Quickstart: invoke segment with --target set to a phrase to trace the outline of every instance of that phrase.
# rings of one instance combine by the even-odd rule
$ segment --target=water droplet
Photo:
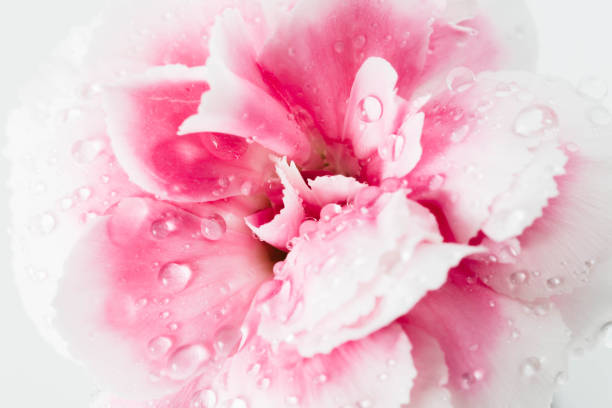
[[[216,333],[214,339],[214,348],[217,354],[224,356],[230,356],[236,353],[242,339],[242,333],[238,327],[230,326],[224,326],[219,329]]]
[[[524,137],[531,137],[541,135],[547,131],[555,129],[558,127],[558,119],[555,111],[548,107],[543,105],[537,105],[527,108],[520,112],[515,121],[513,130],[517,134]]]
[[[531,377],[535,375],[540,371],[541,367],[541,362],[538,358],[534,357],[530,357],[525,360],[520,366],[520,370],[523,376],[527,377]]]
[[[444,175],[436,174],[430,178],[428,186],[431,191],[435,191],[440,189],[444,185],[445,179]]]
[[[382,117],[383,111],[383,105],[379,98],[375,96],[371,95],[362,99],[359,103],[359,109],[361,120],[370,123],[378,121]]]
[[[353,43],[354,48],[356,49],[360,49],[364,47],[366,43],[366,37],[363,35],[358,35],[358,36],[354,38]]]
[[[461,387],[466,390],[469,389],[482,379],[484,376],[484,372],[481,370],[473,370],[475,371],[463,373],[461,377]]]
[[[193,271],[188,265],[170,262],[164,265],[160,270],[158,278],[163,286],[169,290],[174,292],[178,292],[184,289],[187,285],[192,277]]]
[[[383,141],[378,147],[378,153],[381,158],[386,161],[397,161],[401,156],[404,149],[405,143],[405,139],[402,135],[392,134],[387,137]]]
[[[55,228],[57,223],[55,217],[50,213],[45,213],[40,216],[39,223],[39,227],[42,234],[48,234],[52,232]]]
[[[341,53],[343,52],[345,47],[343,42],[342,41],[339,41],[335,42],[333,47],[335,52],[340,54]]]
[[[92,162],[103,151],[105,146],[103,141],[98,139],[88,139],[84,140],[79,140],[73,144],[71,153],[74,159],[79,163],[85,163]]]
[[[214,215],[202,218],[201,223],[201,233],[204,238],[212,241],[216,241],[222,238],[226,232],[227,228],[226,223],[223,217],[218,214],[214,214]]]
[[[299,399],[295,396],[289,396],[287,397],[286,397],[285,401],[287,405],[294,406],[298,405],[299,401]]]
[[[373,407],[373,405],[372,401],[368,399],[366,399],[359,401],[358,404],[357,404],[359,408],[369,408]]]
[[[230,401],[226,404],[226,408],[248,408],[248,405],[244,399],[240,398],[234,398],[234,399]]]
[[[264,390],[269,388],[271,380],[269,378],[265,377],[261,379],[257,382],[257,384],[258,388],[263,389],[265,389]]]
[[[330,221],[332,218],[341,213],[342,209],[342,207],[338,204],[332,203],[326,205],[321,209],[320,214],[320,219],[326,222]]]
[[[163,356],[169,351],[173,344],[172,340],[169,338],[164,336],[160,336],[153,339],[149,342],[147,348],[150,355],[155,358],[158,358]]]
[[[609,323],[604,324],[600,330],[600,340],[603,345],[608,348],[612,349],[612,322],[607,322]]]
[[[205,347],[198,344],[185,346],[177,350],[170,358],[168,362],[168,367],[167,374],[171,379],[178,380],[184,380],[195,374],[202,364],[209,360],[210,356],[209,350]]]
[[[546,284],[549,289],[555,289],[559,287],[563,282],[562,278],[556,277],[555,277],[548,279],[546,282]]]
[[[151,225],[151,230],[150,228],[151,233],[155,238],[162,239],[166,238],[171,233],[177,230],[178,228],[176,220],[171,217],[169,218],[161,219],[154,221]]]
[[[190,404],[190,408],[215,408],[217,403],[217,396],[215,392],[210,389],[206,389],[198,392],[194,395],[192,399]]]
[[[450,71],[446,79],[446,82],[449,90],[453,92],[463,92],[467,90],[473,86],[475,82],[475,76],[473,72],[468,68],[464,67],[457,67]]]
[[[170,312],[168,311],[163,311],[165,312],[161,312],[159,316],[161,320],[162,319],[166,319],[170,317]]]
[[[320,374],[320,375],[316,377],[316,381],[318,384],[322,384],[326,383],[328,379],[327,375],[324,374]]]
[[[452,133],[450,138],[453,143],[457,143],[463,141],[467,135],[469,131],[469,125],[464,125],[454,130]]]
[[[604,106],[598,106],[591,109],[588,113],[588,118],[594,125],[599,126],[606,126],[612,124],[612,115]]]
[[[387,380],[388,380],[388,374],[384,373],[382,373],[378,375],[378,379],[379,381],[383,381],[383,382]]]
[[[579,83],[578,86],[578,92],[582,95],[596,100],[600,100],[606,97],[608,93],[608,86],[606,82],[602,79],[594,76],[584,77]]]
[[[90,188],[86,187],[83,187],[79,189],[77,193],[80,199],[84,201],[89,199],[90,198],[92,194],[92,190]]]
[[[512,285],[516,286],[524,284],[527,280],[528,276],[526,272],[524,271],[519,271],[512,273],[509,278]]]
[[[568,380],[569,380],[568,375],[565,371],[560,371],[555,377],[555,383],[558,385],[563,385],[567,384]]]

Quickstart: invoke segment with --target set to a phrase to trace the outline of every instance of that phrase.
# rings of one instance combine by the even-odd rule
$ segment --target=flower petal
[[[176,390],[203,370],[209,376],[215,373],[214,365],[233,353],[241,338],[240,327],[257,286],[270,274],[271,266],[264,248],[253,240],[240,215],[250,211],[243,203],[199,205],[195,214],[168,204],[140,198],[123,199],[110,215],[99,219],[74,249],[66,265],[66,274],[61,282],[55,305],[58,311],[57,324],[75,356],[88,364],[102,381],[120,394],[146,398],[157,397]]]
[[[534,69],[536,64],[537,50],[537,37],[534,23],[528,8],[523,0],[516,1],[510,9],[501,0],[448,0],[444,17],[434,22],[426,64],[420,79],[419,95],[431,92],[435,93],[446,86],[447,79],[457,67],[467,68],[477,73],[487,70],[502,69]]]
[[[233,358],[227,377],[228,394],[237,397],[242,396],[250,408],[261,408],[295,406],[326,408],[350,406],[369,407],[369,406],[396,407],[409,402],[409,394],[413,380],[416,374],[410,353],[411,346],[409,340],[398,325],[392,325],[360,340],[346,343],[328,354],[305,358],[292,351],[282,350],[275,352],[266,344],[246,347]]]
[[[399,74],[399,95],[409,96],[425,60],[432,16],[439,10],[433,1],[406,1],[394,0],[382,2],[363,0],[347,2],[339,0],[309,0],[299,2],[291,11],[291,17],[282,23],[276,33],[264,48],[258,60],[275,88],[291,106],[298,106],[306,111],[314,120],[314,125],[327,139],[341,139],[343,128],[346,105],[356,73],[367,57],[374,56],[386,59]]]
[[[608,210],[612,204],[612,190],[606,180],[612,172],[612,151],[610,139],[612,132],[612,115],[595,101],[578,95],[574,89],[564,82],[542,79],[530,74],[516,73],[500,73],[492,75],[519,84],[523,94],[537,95],[538,100],[547,101],[547,106],[553,107],[559,122],[558,144],[563,147],[567,162],[564,173],[555,177],[556,189],[529,170],[530,184],[519,178],[512,192],[517,194],[514,199],[507,197],[505,204],[517,204],[516,208],[532,217],[537,215],[535,222],[520,235],[512,257],[506,262],[492,262],[472,265],[481,278],[497,291],[525,300],[531,300],[569,293],[576,288],[592,284],[591,279],[598,280],[597,274],[607,274],[606,264],[610,259],[609,244],[612,240],[612,218]],[[542,212],[533,211],[526,202],[514,202],[528,197],[532,204],[542,192],[552,197]],[[536,157],[537,161],[531,166],[550,167],[548,171],[557,172],[558,163]],[[540,190],[536,195],[534,187]],[[558,194],[551,194],[558,189]]]
[[[505,76],[483,74],[476,78],[472,77],[458,88],[438,96],[424,106],[425,122],[421,142],[423,153],[421,160],[408,176],[409,184],[415,191],[414,198],[433,201],[442,209],[456,240],[466,243],[482,229],[495,240],[504,240],[517,235],[541,215],[541,210],[548,200],[556,195],[555,177],[563,173],[564,155],[558,148],[560,144],[558,137],[559,126],[557,113],[547,103],[544,95],[536,97]],[[527,178],[538,180],[538,188],[531,192],[526,184]]]
[[[566,348],[569,339],[567,330],[557,310],[549,303],[526,305],[500,295],[476,282],[470,271],[455,270],[446,284],[438,290],[430,293],[405,317],[405,322],[425,330],[439,342],[444,353],[449,372],[449,387],[452,397],[452,406],[458,408],[488,408],[497,406],[501,400],[508,407],[535,408],[550,406],[556,377],[566,367]]]
[[[446,365],[444,354],[435,338],[428,334],[423,330],[417,327],[404,324],[403,328],[407,335],[413,347],[412,352],[415,367],[417,371],[417,375],[411,393],[411,397],[410,408],[453,408],[450,401],[450,394],[446,386],[448,382],[448,369]]]
[[[342,207],[336,204],[331,204],[323,208],[319,222],[309,221],[309,228],[301,227],[302,235],[293,241],[292,249],[283,264],[278,266],[276,277],[282,284],[275,294],[258,306],[263,314],[258,333],[270,341],[281,341],[294,344],[302,356],[309,357],[319,353],[327,353],[344,342],[361,338],[386,325],[409,310],[429,290],[437,288],[445,282],[447,271],[465,256],[478,252],[478,248],[442,243],[434,217],[423,207],[405,198],[405,192],[399,191],[392,194],[383,194],[378,201],[369,188],[357,197],[353,206]],[[371,201],[365,207],[361,203],[366,198]],[[428,271],[426,276],[422,275],[423,269]]]
[[[250,145],[245,141],[228,133],[203,133],[182,137],[177,136],[177,130],[182,121],[196,111],[202,94],[208,87],[203,69],[189,69],[179,66],[168,66],[149,71],[144,77],[136,78],[110,90],[106,97],[106,108],[108,125],[113,147],[120,163],[126,170],[134,182],[149,192],[177,201],[207,201],[241,194],[246,184],[255,189],[260,185],[265,174],[265,167],[268,160],[266,150],[256,145]]]

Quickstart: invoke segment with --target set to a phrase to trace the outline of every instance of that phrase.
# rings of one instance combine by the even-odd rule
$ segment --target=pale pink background
[[[0,407],[15,408],[85,408],[97,389],[85,370],[58,355],[38,337],[34,327],[26,318],[13,284],[9,264],[8,238],[5,232],[7,222],[5,177],[7,170],[6,160],[0,162],[0,286]],[[0,91],[0,125],[4,123],[7,110],[16,104],[18,90],[28,78],[35,74],[38,64],[55,44],[66,36],[71,26],[84,24],[93,18],[106,0],[6,0],[0,6]],[[527,0],[533,11],[540,35],[541,50],[540,72],[564,77],[575,82],[584,76],[594,74],[607,79],[612,85],[612,49],[608,43],[612,38],[612,3],[606,0]],[[581,358],[572,358],[569,384],[560,389],[555,408],[612,408],[612,349],[601,348]],[[499,0],[499,3],[512,7],[513,0]],[[4,132],[0,132],[0,145],[4,144]],[[612,99],[608,97],[608,107]]]

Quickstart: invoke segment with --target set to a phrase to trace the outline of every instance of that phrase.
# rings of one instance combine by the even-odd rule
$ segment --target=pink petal
[[[438,9],[431,1],[407,1],[393,0],[382,3],[363,0],[348,2],[337,0],[300,1],[291,11],[291,17],[279,25],[279,29],[263,50],[259,60],[262,67],[269,75],[268,79],[289,104],[306,110],[314,120],[314,124],[328,139],[339,139],[342,134],[346,105],[356,73],[367,57],[378,56],[388,61],[399,74],[399,94],[405,96],[413,89],[426,57],[431,18]]]
[[[500,401],[509,406],[527,408],[538,408],[550,405],[557,375],[565,368],[568,333],[559,313],[551,303],[523,304],[496,293],[476,282],[470,271],[461,270],[451,273],[450,281],[438,290],[430,293],[406,316],[405,322],[425,330],[438,341],[444,353],[449,372],[449,388],[452,398],[452,406],[456,408],[488,408],[498,406]]]
[[[481,75],[476,78],[472,77],[455,90],[445,92],[427,103],[423,109],[425,120],[421,142],[423,153],[421,160],[408,176],[409,184],[415,191],[414,198],[433,201],[442,209],[455,238],[460,242],[467,242],[482,229],[494,239],[503,240],[516,236],[540,216],[542,207],[557,193],[554,178],[563,172],[564,155],[558,148],[558,115],[548,106],[544,95],[537,98],[509,78],[493,75]],[[538,180],[536,187],[529,185],[532,180]]]
[[[262,149],[228,133],[203,133],[182,137],[177,136],[177,130],[182,121],[196,111],[202,93],[208,89],[203,70],[178,66],[169,66],[149,71],[144,77],[134,79],[110,90],[106,98],[107,119],[114,151],[133,181],[146,190],[162,197],[180,201],[205,201],[243,194],[246,185],[253,189],[262,183],[268,154]]]
[[[343,134],[342,138],[351,141],[355,154],[358,159],[366,158],[375,152],[380,142],[380,135],[393,133],[396,126],[395,121],[400,107],[396,95],[396,86],[398,79],[398,74],[390,64],[385,59],[372,57],[366,60],[359,69],[356,74],[347,103],[347,109],[344,120]]]
[[[416,374],[410,353],[411,346],[409,340],[398,325],[392,325],[357,341],[346,343],[328,354],[305,358],[292,351],[281,349],[275,352],[268,344],[255,342],[252,346],[247,346],[234,357],[227,376],[227,391],[229,396],[242,399],[249,408],[276,408],[296,406],[324,408],[349,407],[396,407],[409,402],[409,393]]]
[[[559,81],[545,80],[529,74],[513,73],[501,73],[494,76],[520,84],[523,94],[537,95],[533,102],[543,101],[555,111],[559,122],[558,143],[563,146],[567,162],[564,173],[556,177],[556,188],[541,178],[546,173],[558,173],[558,163],[537,156],[538,161],[530,166],[543,167],[539,177],[529,170],[532,182],[528,183],[519,178],[511,192],[520,193],[512,198],[508,196],[502,205],[516,204],[518,210],[540,217],[518,237],[518,245],[513,249],[514,255],[506,262],[492,262],[472,265],[482,279],[499,292],[525,300],[531,300],[569,293],[576,288],[593,284],[590,280],[599,281],[598,274],[607,274],[606,263],[610,258],[609,245],[612,240],[612,219],[608,210],[612,204],[612,192],[606,180],[612,171],[610,140],[612,116],[593,100],[579,96],[574,89]],[[542,199],[542,192],[552,197],[542,212],[536,212],[527,205],[526,197],[532,203]]]
[[[448,371],[445,360],[444,354],[435,338],[428,334],[423,330],[417,327],[404,324],[403,328],[407,335],[413,347],[412,354],[417,374],[411,393],[411,397],[410,408],[453,408],[450,399],[450,394],[446,386],[448,382]]]
[[[307,139],[282,103],[270,94],[267,89],[263,89],[252,83],[239,77],[227,69],[219,60],[211,58],[206,64],[207,76],[211,89],[202,95],[202,99],[197,113],[187,118],[180,128],[180,135],[205,132],[214,132],[230,134],[241,137],[250,142],[255,142],[279,154],[287,156],[301,163],[310,157],[310,147]]]
[[[477,73],[495,69],[535,69],[537,53],[537,35],[529,10],[522,0],[515,1],[510,9],[500,0],[449,0],[443,17],[434,23],[425,67],[420,80],[418,94],[436,93],[445,86],[454,69],[461,67],[467,68]]]
[[[88,364],[104,384],[122,394],[148,398],[160,396],[176,390],[202,372],[209,376],[215,373],[214,365],[235,352],[241,337],[240,327],[254,292],[272,271],[265,249],[253,240],[240,215],[252,210],[237,202],[199,206],[196,213],[188,212],[171,205],[146,199],[133,198],[122,200],[110,215],[99,219],[74,249],[66,265],[66,274],[61,283],[55,305],[58,311],[57,324],[75,356]]]
[[[308,184],[312,191],[316,201],[322,205],[333,203],[337,203],[346,202],[353,199],[359,191],[367,186],[353,178],[340,175],[334,175],[332,176],[322,176],[308,180]]]
[[[271,341],[282,341],[294,345],[302,356],[309,357],[319,353],[327,353],[344,342],[361,338],[386,325],[409,310],[429,290],[437,288],[444,283],[448,269],[456,264],[465,256],[478,252],[478,248],[442,243],[434,217],[423,207],[406,199],[404,192],[385,194],[377,201],[368,188],[358,195],[353,206],[342,207],[333,203],[323,208],[319,222],[310,221],[308,229],[301,227],[302,236],[293,240],[292,249],[283,264],[275,266],[277,278],[283,284],[276,294],[258,306],[263,314],[258,333]],[[365,197],[374,201],[364,204]],[[428,271],[426,276],[422,275],[423,269]]]

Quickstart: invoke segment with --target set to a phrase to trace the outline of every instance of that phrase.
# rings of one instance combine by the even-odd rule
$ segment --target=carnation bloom
[[[529,73],[535,59],[533,31],[522,4],[515,1],[511,10],[496,0],[417,0],[185,1],[161,0],[117,5],[94,28],[77,30],[10,120],[16,264],[27,307],[48,338],[90,368],[106,390],[93,406],[119,408],[433,407],[437,408],[548,407],[557,379],[563,376],[567,346],[591,336],[610,318],[610,278],[604,273],[612,230],[612,191],[606,179],[612,169],[611,114],[598,104],[596,89],[581,95],[568,84]]]

